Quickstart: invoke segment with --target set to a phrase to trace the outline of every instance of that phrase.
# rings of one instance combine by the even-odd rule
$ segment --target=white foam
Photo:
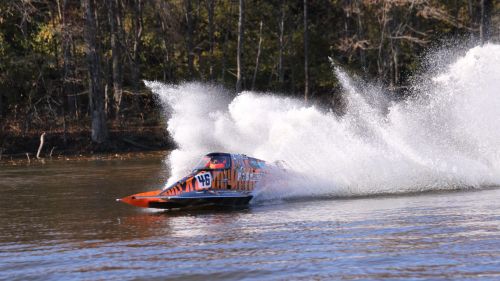
[[[340,117],[293,99],[246,91],[231,100],[228,93],[220,87],[198,83],[188,83],[175,86],[154,82],[145,82],[158,95],[168,110],[168,130],[180,148],[172,152],[169,159],[172,172],[170,183],[184,176],[202,155],[214,151],[242,153],[269,161],[285,160],[292,169],[287,185],[269,186],[261,192],[262,197],[314,196],[329,195],[341,196],[424,191],[429,190],[500,185],[500,45],[489,44],[471,49],[434,78],[425,82],[426,86],[416,85],[413,95],[419,97],[391,104],[378,88],[353,82],[340,68],[336,73],[344,88],[348,104],[345,115]]]

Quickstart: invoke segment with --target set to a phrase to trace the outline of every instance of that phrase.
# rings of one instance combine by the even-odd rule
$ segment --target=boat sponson
[[[193,197],[172,197],[161,201],[153,202],[149,202],[148,206],[149,208],[170,209],[174,209],[196,207],[212,206],[223,207],[230,207],[243,206],[248,204],[253,197],[252,195],[247,195],[245,196],[215,196]]]

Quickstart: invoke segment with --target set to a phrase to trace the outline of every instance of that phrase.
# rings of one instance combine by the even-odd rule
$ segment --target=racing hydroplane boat
[[[118,201],[139,207],[165,209],[179,209],[203,207],[234,207],[247,205],[254,195],[253,192],[258,184],[266,173],[267,162],[241,154],[217,153],[211,153],[204,156],[195,167],[190,174],[172,185],[163,189],[140,193],[128,196],[117,200]]]

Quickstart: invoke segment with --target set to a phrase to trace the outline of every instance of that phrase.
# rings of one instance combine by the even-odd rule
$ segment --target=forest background
[[[333,74],[328,56],[358,76],[381,84],[396,98],[404,97],[411,75],[421,68],[422,58],[426,51],[446,43],[464,41],[473,43],[500,42],[500,3],[492,0],[310,0],[291,1],[279,0],[264,1],[260,0],[51,0],[2,0],[0,4],[0,155],[14,155],[36,152],[42,133],[47,144],[42,153],[92,153],[98,151],[115,151],[172,148],[161,117],[161,108],[154,96],[144,85],[142,80],[156,80],[172,84],[188,81],[198,81],[223,85],[235,93],[250,90],[278,93],[341,112],[343,107],[341,91]]]

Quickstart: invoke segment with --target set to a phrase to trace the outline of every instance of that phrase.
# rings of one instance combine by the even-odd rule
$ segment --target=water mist
[[[295,99],[246,91],[233,98],[221,87],[198,83],[187,83],[179,85],[168,85],[157,82],[145,82],[159,97],[168,113],[168,130],[179,147],[168,156],[172,174],[169,184],[187,174],[201,156],[212,151],[242,153],[268,161],[284,160],[290,166],[286,184],[261,187],[258,198],[277,198],[316,196],[350,196],[389,193],[413,192],[444,189],[475,188],[500,184],[500,45],[488,44],[481,47],[475,47],[449,65],[441,67],[442,71],[431,79],[415,79],[409,99],[398,102],[388,100],[379,88],[355,82],[338,67],[335,72],[342,85],[347,102],[346,114],[340,117]]]

